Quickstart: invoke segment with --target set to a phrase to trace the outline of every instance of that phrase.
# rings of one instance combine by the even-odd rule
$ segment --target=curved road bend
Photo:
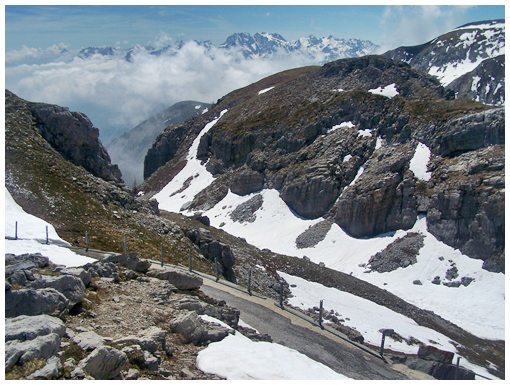
[[[344,375],[354,379],[410,379],[376,357],[372,356],[337,337],[321,330],[298,317],[286,312],[275,306],[272,300],[255,297],[205,279],[201,290],[208,295],[216,299],[225,300],[227,304],[240,310],[242,319],[260,332],[269,334],[275,342],[296,350]]]

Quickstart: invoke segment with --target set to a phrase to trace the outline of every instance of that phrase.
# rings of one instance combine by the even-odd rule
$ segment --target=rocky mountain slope
[[[471,102],[450,100],[454,96],[442,88],[432,77],[425,76],[409,67],[378,56],[370,56],[358,59],[347,59],[327,64],[321,68],[287,72],[284,81],[275,76],[226,96],[204,118],[164,132],[149,151],[146,160],[146,177],[163,164],[167,173],[166,184],[184,162],[183,155],[207,119],[228,108],[227,116],[200,138],[196,155],[198,160],[207,161],[207,169],[216,179],[194,198],[187,209],[207,210],[224,198],[229,190],[237,194],[246,195],[268,187],[278,190],[283,201],[299,216],[311,219],[320,217],[331,218],[348,234],[358,237],[371,237],[390,231],[412,228],[418,214],[426,214],[431,233],[473,257],[482,259],[496,271],[503,271],[503,214],[494,216],[488,202],[502,202],[504,125],[504,111]],[[420,180],[409,168],[418,142],[426,144],[432,153],[431,181]],[[158,192],[162,185],[163,171],[159,171],[147,183],[145,190]],[[474,171],[456,177],[465,162],[473,162]],[[447,209],[459,195],[456,205],[464,214],[459,218],[456,210]],[[262,94],[257,93],[269,84],[274,88]],[[384,96],[384,90],[394,90],[394,97]],[[182,131],[180,136],[174,135],[177,129]]]
[[[18,98],[6,89],[6,110],[17,105],[22,105],[29,116],[24,117],[27,121],[31,119],[46,142],[57,151],[66,159],[90,172],[94,175],[108,181],[121,182],[121,174],[119,169],[116,165],[112,165],[109,155],[99,140],[99,130],[93,126],[87,116],[79,112],[71,112],[66,108],[50,104],[27,102]]]
[[[162,132],[165,127],[175,124],[183,122],[194,116],[199,115],[207,111],[210,105],[207,103],[192,101],[183,101],[177,103],[157,114],[142,122],[121,136],[115,139],[107,145],[107,149],[112,160],[121,170],[123,178],[127,185],[132,185],[143,180],[143,164],[146,153],[158,135]]]
[[[437,77],[443,85],[455,91],[458,97],[465,97],[488,104],[497,105],[504,105],[504,95],[505,73],[504,69],[505,45],[505,20],[491,20],[465,24],[422,45],[407,47],[402,47],[386,52],[385,55],[395,60],[400,60],[409,64],[413,67],[424,71]]]
[[[464,99],[456,99],[453,92],[442,87],[438,80],[406,64],[379,55],[339,60],[322,66],[297,69],[274,75],[223,97],[203,116],[163,132],[147,154],[145,172],[148,177],[141,189],[146,197],[157,198],[161,209],[187,215],[200,214],[209,217],[211,226],[222,229],[260,248],[310,261],[322,268],[348,274],[387,291],[407,302],[433,312],[480,338],[495,340],[504,339],[502,317],[504,285],[504,110]],[[317,274],[307,280],[322,282],[324,274]],[[497,334],[486,333],[488,323]],[[287,262],[286,269],[298,262]],[[463,313],[468,306],[472,315]]]

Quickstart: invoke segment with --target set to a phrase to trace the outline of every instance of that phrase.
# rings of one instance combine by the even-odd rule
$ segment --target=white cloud
[[[20,49],[16,50],[7,51],[5,55],[5,59],[6,65],[9,65],[19,63],[29,64],[32,63],[41,63],[56,59],[60,55],[67,49],[66,45],[62,43],[56,44],[46,48],[36,48],[28,47],[24,45]]]
[[[448,7],[436,5],[406,6],[391,5],[386,7],[381,20],[381,52],[401,46],[405,46],[422,44],[462,24],[463,24],[463,17],[470,6],[454,6]]]
[[[61,105],[85,112],[101,130],[102,141],[106,143],[120,133],[128,130],[154,113],[179,101],[191,99],[207,102],[213,102],[232,90],[245,86],[273,73],[286,69],[310,64],[310,59],[301,55],[287,55],[270,59],[246,59],[239,53],[227,51],[215,48],[207,49],[193,42],[188,42],[180,50],[167,53],[161,56],[154,56],[141,49],[135,53],[132,62],[126,61],[123,56],[106,57],[97,55],[84,60],[76,57],[63,61],[39,64],[10,66],[6,68],[6,87],[21,97],[33,101],[42,101]],[[26,48],[27,55],[31,49]]]

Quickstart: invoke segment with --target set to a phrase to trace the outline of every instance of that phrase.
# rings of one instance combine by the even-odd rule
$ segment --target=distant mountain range
[[[235,52],[240,51],[245,58],[254,58],[259,57],[266,58],[274,55],[294,53],[305,55],[311,58],[316,58],[320,61],[329,61],[343,58],[356,57],[375,53],[380,47],[370,41],[353,38],[349,39],[337,38],[333,36],[323,37],[310,36],[302,37],[295,41],[288,41],[281,35],[277,33],[263,33],[252,34],[248,33],[235,33],[227,37],[224,43],[216,46],[209,41],[192,41],[207,51],[215,47]],[[155,56],[166,54],[172,55],[178,52],[187,42],[179,41],[162,47],[142,46],[137,46],[129,48],[101,47],[88,47],[79,51],[78,56],[84,60],[95,55],[108,56],[124,56],[126,60],[133,61],[135,53],[144,53]]]

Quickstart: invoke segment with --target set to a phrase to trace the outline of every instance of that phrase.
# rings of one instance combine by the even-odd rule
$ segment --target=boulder
[[[103,346],[106,341],[110,340],[99,335],[92,331],[86,331],[75,334],[71,336],[71,340],[77,344],[81,349],[88,351],[92,351],[97,348]]]
[[[160,266],[153,266],[148,270],[147,275],[150,277],[168,281],[178,289],[181,290],[192,290],[200,288],[203,283],[202,278],[184,271],[169,267],[163,268],[158,267]]]
[[[111,347],[104,346],[97,348],[88,355],[87,357],[80,361],[76,370],[77,372],[82,371],[95,379],[103,380],[107,380],[116,378],[128,363],[128,359],[125,353]]]
[[[5,341],[17,340],[22,341],[31,340],[37,337],[47,335],[53,333],[58,335],[61,337],[65,334],[66,328],[62,320],[58,318],[42,314],[44,315],[30,316],[23,315],[13,318],[5,318]]]
[[[54,356],[49,359],[44,367],[38,370],[37,370],[27,377],[28,380],[52,380],[56,379],[60,377],[61,370],[64,368],[59,357],[58,356]]]
[[[126,254],[113,254],[103,258],[103,262],[117,263],[121,265],[138,273],[145,274],[150,266],[150,262],[146,260],[143,260],[139,258],[137,253],[133,252],[129,252]]]
[[[80,278],[83,283],[87,288],[90,283],[92,278],[91,274],[88,270],[81,267],[67,267],[67,268],[60,270],[61,274],[66,275],[71,275]]]
[[[43,268],[49,266],[50,262],[48,257],[42,256],[39,252],[34,254],[25,254],[19,255],[9,254],[5,254],[5,272],[6,276],[10,275],[13,271],[24,270],[29,270],[35,268]]]
[[[5,292],[5,317],[16,317],[20,315],[27,315],[31,316],[43,314],[46,314],[54,316],[59,316],[65,312],[69,305],[69,301],[63,294],[52,288],[47,288],[43,289],[30,289],[10,290]]]
[[[22,341],[16,340],[10,340],[5,343],[5,371],[10,370],[14,365],[18,364],[22,365],[28,361],[37,358],[45,360],[58,353],[60,345],[61,337],[55,333],[49,333],[51,334],[35,337],[34,339]]]
[[[6,273],[6,279],[11,285],[15,285],[23,287],[29,282],[35,280],[35,278],[33,274],[30,270],[15,270],[17,271],[12,271],[8,276]]]
[[[140,346],[142,350],[147,351],[151,353],[155,353],[157,351],[163,351],[165,348],[165,342],[166,332],[162,329],[156,326],[152,326],[142,332],[137,336],[130,335],[130,336],[123,337],[114,341],[114,345],[121,347],[125,346],[136,345]]]
[[[69,305],[72,306],[82,301],[85,295],[85,286],[81,279],[72,275],[50,276],[43,275],[28,285],[35,289],[48,288],[52,288],[63,294],[69,301]]]
[[[189,343],[191,342],[196,345],[207,340],[207,330],[200,321],[200,320],[196,312],[191,311],[180,315],[173,320],[170,325],[172,331],[181,335],[185,343]]]
[[[431,361],[436,361],[444,363],[452,363],[454,356],[454,352],[445,351],[437,348],[433,346],[425,345],[420,345],[419,349],[417,354],[419,358]]]

